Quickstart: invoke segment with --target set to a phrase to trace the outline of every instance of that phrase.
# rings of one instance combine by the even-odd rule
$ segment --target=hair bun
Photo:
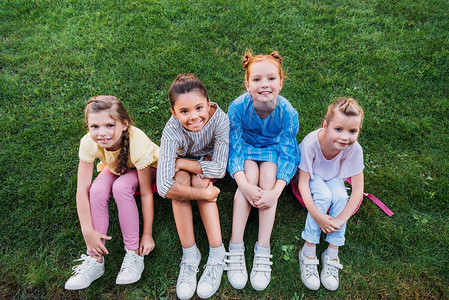
[[[190,73],[182,73],[178,75],[177,76],[175,80],[176,81],[185,81],[190,79],[195,78],[195,75]]]
[[[253,50],[246,50],[242,60],[242,63],[245,68],[248,68],[249,63],[252,59],[253,58],[252,51]]]
[[[270,57],[271,56],[275,59],[280,63],[282,63],[282,58],[280,54],[276,51],[272,51],[274,52],[270,53]]]

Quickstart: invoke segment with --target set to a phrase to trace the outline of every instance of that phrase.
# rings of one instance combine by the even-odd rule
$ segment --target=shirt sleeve
[[[137,128],[133,130],[133,135],[130,148],[131,161],[137,170],[141,170],[145,168],[150,165],[156,168],[159,155],[159,147],[149,139],[147,135],[142,131]]]
[[[297,170],[298,165],[300,158],[299,150],[298,145],[296,138],[299,128],[298,113],[294,109],[290,111],[285,110],[282,117],[282,128],[279,146],[278,162],[277,163],[278,170],[277,175],[277,179],[282,179],[288,184],[290,180],[293,176]]]
[[[159,156],[156,179],[158,192],[161,197],[165,198],[167,193],[171,187],[175,182],[174,178],[175,174],[176,151],[179,147],[177,141],[169,138],[166,130],[164,130],[161,141],[160,156]]]
[[[88,132],[82,139],[81,138],[79,149],[79,158],[80,160],[85,162],[92,163],[95,161],[97,149],[97,143],[93,142]]]
[[[226,171],[226,167],[228,159],[229,145],[229,121],[228,117],[225,113],[220,110],[221,114],[217,121],[217,125],[215,129],[215,136],[214,149],[213,156],[211,161],[200,161],[201,168],[203,173],[200,177],[207,178],[224,178]],[[215,113],[219,113],[218,109]]]
[[[346,178],[351,177],[358,174],[363,171],[364,167],[363,152],[362,146],[357,142],[352,145],[352,149],[348,152],[347,157],[343,158],[340,164],[340,171],[338,177],[342,178]]]
[[[234,174],[239,171],[244,171],[244,160],[242,146],[244,142],[242,135],[242,112],[234,101],[229,107],[228,111],[228,115],[230,124],[229,139],[229,148],[228,171],[233,179],[234,178]]]
[[[305,172],[309,173],[310,177],[310,179],[314,180],[313,171],[313,165],[312,165],[314,158],[315,155],[310,144],[306,143],[307,139],[307,135],[303,141],[300,145],[299,147],[300,159],[301,157],[300,162],[298,168],[304,171]]]

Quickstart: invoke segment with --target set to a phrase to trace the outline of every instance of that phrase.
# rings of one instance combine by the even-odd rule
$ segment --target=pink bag
[[[290,182],[290,185],[293,193],[295,197],[302,206],[305,207],[305,205],[298,188],[298,174],[295,174],[295,175]],[[388,207],[372,194],[364,193],[364,197],[368,197],[370,199],[378,206],[390,217],[394,214]],[[355,214],[358,210],[363,200],[363,197],[354,213]],[[351,179],[347,177],[346,181],[351,185]]]

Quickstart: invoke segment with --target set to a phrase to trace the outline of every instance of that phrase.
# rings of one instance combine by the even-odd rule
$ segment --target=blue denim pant
[[[337,217],[344,209],[348,201],[348,195],[342,178],[335,178],[325,182],[321,177],[314,175],[314,179],[309,181],[309,185],[314,202],[317,208],[322,213],[326,215],[329,209],[328,215],[332,217]],[[321,230],[309,212],[306,219],[305,229],[302,233],[302,238],[306,241],[313,244],[318,244],[320,240]],[[340,229],[333,233],[327,234],[326,239],[327,242],[336,246],[344,246],[345,238],[346,222]]]

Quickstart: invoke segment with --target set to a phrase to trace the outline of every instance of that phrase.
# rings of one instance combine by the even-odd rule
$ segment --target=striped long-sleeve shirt
[[[295,173],[300,160],[298,145],[296,138],[299,128],[298,113],[288,101],[288,100],[281,96],[277,96],[277,104],[275,108],[268,117],[264,119],[260,119],[254,108],[252,97],[250,93],[245,93],[233,101],[230,105],[228,110],[228,114],[230,122],[230,148],[228,166],[228,170],[232,177],[239,171],[244,171],[244,160],[263,161],[269,161],[277,164],[277,179],[282,179],[288,184]]]
[[[219,108],[217,104],[212,102],[211,105],[218,107],[214,114],[200,131],[194,132],[186,130],[177,119],[172,116],[167,123],[162,134],[160,154],[158,162],[157,175],[157,184],[158,192],[161,197],[165,197],[170,188],[174,183],[176,157],[189,155],[199,157],[207,155],[212,157],[212,161],[199,161],[203,174],[198,176],[205,178],[223,178],[226,172],[229,146],[229,120],[227,115]]]

